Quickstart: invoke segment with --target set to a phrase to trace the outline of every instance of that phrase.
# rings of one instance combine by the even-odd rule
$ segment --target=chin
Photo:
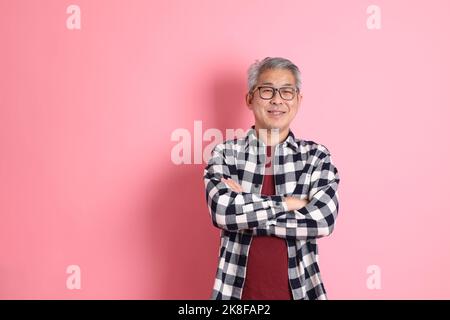
[[[274,129],[279,128],[279,126],[274,124],[270,124],[270,123],[269,124],[265,124],[265,125],[261,127],[263,128],[270,129]]]
[[[277,122],[273,122],[270,120],[262,122],[261,123],[261,128],[272,129],[279,129],[280,131],[284,128],[286,127],[286,123]]]
[[[269,127],[274,129],[277,128],[281,130],[285,127],[285,124],[283,123],[278,122],[274,123],[269,123],[268,126]]]

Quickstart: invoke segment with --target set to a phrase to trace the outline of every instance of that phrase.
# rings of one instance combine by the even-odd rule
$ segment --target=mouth
[[[269,116],[274,117],[280,117],[287,113],[282,111],[276,110],[269,110],[267,111],[269,115]]]

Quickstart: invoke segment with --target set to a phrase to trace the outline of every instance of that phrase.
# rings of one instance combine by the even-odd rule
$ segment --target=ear
[[[253,96],[249,93],[247,93],[246,96],[246,104],[249,109],[252,109],[252,105],[250,104],[252,104]]]
[[[300,106],[301,101],[303,97],[302,94],[298,93],[298,97],[297,95],[298,99],[298,103]]]

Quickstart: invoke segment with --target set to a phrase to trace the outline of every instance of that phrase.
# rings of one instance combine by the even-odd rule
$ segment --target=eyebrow
[[[262,83],[262,85],[273,85],[273,83],[269,82],[266,82]],[[294,86],[290,83],[287,83],[283,84],[283,86],[288,86],[286,85],[290,86]]]

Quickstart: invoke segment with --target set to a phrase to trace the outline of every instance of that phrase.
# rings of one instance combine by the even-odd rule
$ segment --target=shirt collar
[[[245,150],[248,151],[249,146],[256,147],[262,147],[260,146],[265,144],[260,140],[258,138],[256,134],[255,124],[249,130],[247,133],[246,138],[246,143]],[[297,151],[298,149],[298,144],[296,141],[295,135],[290,128],[289,131],[287,138],[281,143],[282,147],[290,147],[293,151]]]

